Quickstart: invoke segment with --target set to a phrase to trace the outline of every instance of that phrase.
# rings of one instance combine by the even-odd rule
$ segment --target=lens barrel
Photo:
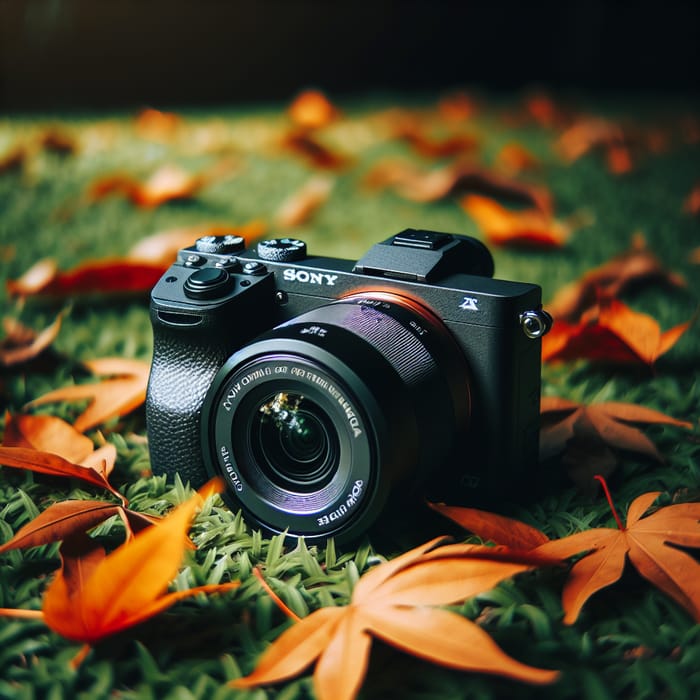
[[[250,523],[272,532],[283,532],[313,540],[333,536],[348,540],[365,531],[382,510],[392,490],[436,477],[430,471],[444,460],[453,447],[456,436],[465,434],[469,416],[469,376],[466,362],[454,338],[435,315],[419,303],[391,293],[378,291],[350,297],[318,307],[273,329],[232,355],[215,377],[203,406],[201,436],[205,462],[210,475],[223,475],[229,485],[224,497],[233,509],[242,508]]]

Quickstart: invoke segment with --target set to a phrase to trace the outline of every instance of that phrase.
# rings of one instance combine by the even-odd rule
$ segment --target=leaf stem
[[[44,620],[44,613],[40,610],[16,609],[0,608],[0,617],[11,617],[21,619],[35,619]]]
[[[626,529],[621,520],[612,500],[612,498],[607,484],[603,476],[599,475],[595,475],[594,478],[596,480],[600,483],[603,489],[610,508],[617,524],[618,528],[622,531]]]
[[[288,607],[272,589],[269,584],[264,578],[258,567],[253,567],[253,575],[258,579],[264,589],[281,611],[296,622],[298,622],[302,619]]]

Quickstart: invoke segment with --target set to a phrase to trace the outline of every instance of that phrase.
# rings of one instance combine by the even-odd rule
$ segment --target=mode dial
[[[290,262],[302,260],[306,257],[306,244],[301,240],[289,238],[279,238],[259,242],[257,246],[257,252],[259,257],[264,260],[279,262]]]
[[[197,251],[202,253],[225,254],[230,254],[239,252],[243,250],[245,246],[245,242],[243,237],[237,235],[229,234],[227,235],[209,235],[201,237],[195,242],[195,247]]]

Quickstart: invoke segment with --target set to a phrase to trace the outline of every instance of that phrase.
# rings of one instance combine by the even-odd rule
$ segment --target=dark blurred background
[[[511,91],[534,85],[552,89],[697,94],[700,59],[700,2],[610,2],[601,0],[573,3],[452,2],[435,0],[361,0],[337,2],[313,0],[0,0],[0,110],[14,110],[116,107],[138,105],[199,105],[287,99],[302,87],[316,86],[334,96],[372,91],[417,89],[433,92],[455,86]]]

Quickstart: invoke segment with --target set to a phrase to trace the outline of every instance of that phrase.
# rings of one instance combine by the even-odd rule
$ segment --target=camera
[[[251,250],[238,235],[204,236],[182,251],[151,292],[154,351],[146,403],[149,446],[154,473],[179,474],[195,486],[214,475],[224,476],[226,503],[264,531],[312,540],[351,539],[366,530],[390,501],[418,496],[423,499],[473,502],[527,481],[538,455],[541,341],[552,320],[542,308],[538,285],[493,279],[494,266],[490,251],[476,239],[463,235],[408,229],[375,245],[358,261],[312,256],[303,241],[287,237],[261,241]]]

